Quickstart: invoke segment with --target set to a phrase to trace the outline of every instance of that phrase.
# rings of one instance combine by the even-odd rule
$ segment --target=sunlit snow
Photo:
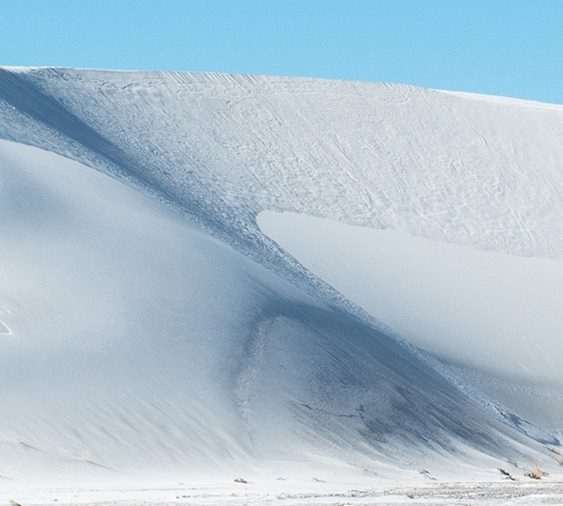
[[[499,467],[520,480],[537,465],[549,471],[554,488],[544,487],[537,493],[556,497],[563,456],[560,441],[563,417],[560,329],[563,323],[563,106],[383,84],[235,75],[0,68],[0,486],[0,499],[50,503],[58,495],[68,502],[115,500],[116,489],[128,501],[178,500],[230,504],[275,501],[336,503],[355,496],[376,503],[410,501],[410,494],[441,502],[453,497],[492,499],[507,492],[506,483],[484,492],[482,488],[415,488],[435,481],[506,480]],[[351,488],[372,491],[346,495]]]

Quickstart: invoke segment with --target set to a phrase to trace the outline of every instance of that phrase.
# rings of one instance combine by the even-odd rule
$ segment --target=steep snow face
[[[475,449],[500,458],[517,454],[519,443],[539,448],[533,441],[508,426],[508,414],[483,412],[406,348],[343,311],[316,301],[230,248],[195,228],[169,209],[110,178],[81,164],[35,148],[0,140],[0,210],[1,214],[0,317],[5,330],[0,336],[0,449],[1,474],[16,483],[103,481],[123,482],[137,476],[171,480],[187,476],[233,476],[243,471],[256,474],[322,472],[329,457],[335,467],[414,466],[459,452],[469,457]]]

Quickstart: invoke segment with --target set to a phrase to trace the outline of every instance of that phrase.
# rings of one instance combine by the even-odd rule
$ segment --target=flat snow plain
[[[127,73],[62,69],[0,69],[0,245],[2,253],[0,268],[0,500],[33,503],[341,504],[461,504],[556,504],[561,501],[562,349],[560,345],[563,241],[563,107],[393,85],[266,77],[168,73]],[[536,460],[551,473],[539,483],[524,477]],[[519,480],[503,481],[499,466]]]

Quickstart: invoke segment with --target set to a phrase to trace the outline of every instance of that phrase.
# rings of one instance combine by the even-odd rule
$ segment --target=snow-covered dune
[[[540,367],[550,377],[549,401],[558,402],[560,346],[555,344],[560,290],[550,279],[552,299],[531,306],[533,323],[541,306],[549,319],[539,347],[521,345],[522,335],[510,342],[517,348],[498,362],[489,354],[495,329],[523,307],[499,289],[503,317],[482,331],[476,306],[477,288],[445,318],[436,307],[452,284],[427,281],[443,267],[454,271],[467,265],[460,248],[472,258],[490,254],[508,270],[498,278],[504,280],[521,262],[535,260],[558,271],[563,253],[563,107],[450,93],[395,85],[206,74],[106,72],[63,69],[0,69],[0,326],[0,475],[18,483],[39,480],[122,480],[150,476],[154,481],[190,477],[317,475],[325,470],[413,474],[422,466],[449,478],[462,472],[447,462],[465,462],[494,470],[497,462],[559,452],[560,410],[511,389],[509,379],[520,374],[527,356],[531,365],[521,389],[533,385]],[[294,222],[263,211],[290,211],[339,221],[344,228],[357,224],[374,233],[400,232],[402,240],[372,239],[384,253],[363,258],[314,235],[299,218]],[[426,306],[420,294],[432,285],[435,298]],[[341,235],[356,252],[367,243]],[[457,289],[470,279],[459,275]],[[527,286],[523,276],[515,286]]]
[[[253,262],[190,225],[173,212],[108,177],[82,165],[38,149],[1,140],[2,186],[2,246],[1,287],[2,322],[9,331],[1,340],[2,453],[0,462],[6,478],[35,480],[46,472],[49,480],[70,474],[70,481],[92,474],[118,480],[132,473],[175,476],[237,473],[270,463],[268,471],[288,472],[286,461],[310,463],[317,457],[332,457],[356,466],[391,460],[406,467],[438,455],[479,449],[493,455],[512,455],[516,450],[502,440],[502,433],[527,442],[493,416],[480,411],[415,356],[351,316],[312,299]]]

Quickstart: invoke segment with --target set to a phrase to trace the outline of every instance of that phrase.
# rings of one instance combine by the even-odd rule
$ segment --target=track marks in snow
[[[9,327],[1,320],[0,321],[0,334],[10,334],[12,333]],[[2,306],[0,306],[0,316],[7,314],[11,314],[11,312]]]
[[[245,420],[248,422],[251,399],[253,395],[259,388],[259,370],[264,352],[265,340],[269,331],[276,319],[266,318],[258,322],[255,332],[248,337],[247,349],[244,355],[245,361],[241,368],[237,378],[236,394],[239,408]]]

